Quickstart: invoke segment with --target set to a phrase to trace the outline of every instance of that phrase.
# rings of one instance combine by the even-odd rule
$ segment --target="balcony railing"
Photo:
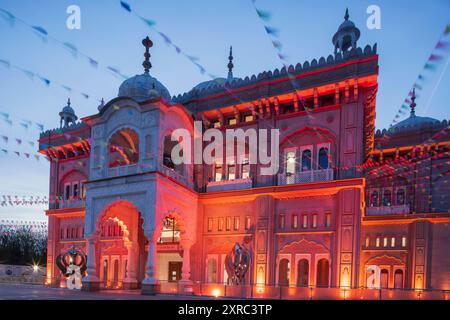
[[[289,174],[283,173],[278,175],[278,185],[284,185],[293,184],[306,183],[315,182],[328,181],[333,180],[333,169],[324,169],[322,170],[313,170],[300,172],[293,174]]]
[[[78,198],[80,199],[70,199],[58,200],[54,202],[50,203],[50,209],[57,209],[72,208],[85,206],[86,202],[87,201],[83,198]]]
[[[132,165],[120,166],[108,168],[108,176],[111,177],[115,177],[127,175],[134,174],[138,172],[138,165],[134,164]]]
[[[221,191],[232,190],[236,190],[243,189],[252,188],[253,183],[251,178],[246,178],[242,179],[228,180],[218,181],[214,181],[208,182],[207,187],[207,192]]]
[[[190,188],[193,188],[193,183],[187,179],[187,177],[181,174],[173,169],[166,166],[162,164],[161,164],[159,165],[158,166],[158,170],[166,176]]]
[[[404,205],[388,206],[367,207],[366,208],[366,215],[369,216],[388,215],[405,214],[409,214],[410,212],[410,207],[409,203]]]

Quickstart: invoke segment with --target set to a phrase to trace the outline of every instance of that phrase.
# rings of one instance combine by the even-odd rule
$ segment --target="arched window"
[[[279,265],[279,277],[278,284],[281,286],[288,286],[289,284],[289,271],[290,273],[289,264],[289,260],[284,258],[280,260]]]
[[[286,153],[285,170],[286,175],[288,184],[294,182],[294,177],[296,169],[296,155],[295,151],[290,151]]]
[[[388,189],[386,190],[384,190],[383,197],[383,206],[391,206],[392,204],[392,194],[390,190]]]
[[[312,166],[312,155],[311,150],[307,149],[302,152],[302,171],[307,171],[311,170]]]
[[[394,288],[397,289],[403,289],[403,271],[399,269],[397,269],[394,274]]]
[[[380,282],[381,288],[388,288],[389,271],[386,269],[382,269],[381,272],[380,278]]]
[[[125,128],[113,134],[110,140],[108,145],[109,157],[109,167],[113,167],[129,165],[136,164],[139,159],[139,138],[137,134],[133,129]]]
[[[370,205],[373,207],[377,207],[378,205],[378,191],[373,191],[371,194]]]
[[[107,284],[108,278],[108,260],[105,259],[103,262],[103,281],[106,287]]]
[[[167,135],[164,137],[163,154],[163,165],[168,168],[172,169],[182,175],[184,174],[184,164],[175,164],[172,159],[172,151],[175,146],[179,144],[179,142],[177,141],[172,141],[171,139],[171,135]],[[179,152],[181,157],[183,154],[183,150]]]
[[[329,283],[329,261],[326,259],[321,259],[318,261],[317,268],[317,274],[316,285],[319,287],[328,287]]]
[[[328,148],[324,147],[323,147],[319,149],[318,159],[319,157],[318,162],[319,168],[317,169],[321,170],[328,169],[329,165],[329,153]]]
[[[307,259],[302,259],[298,261],[297,268],[297,286],[308,286],[309,284],[309,263]]]
[[[404,205],[405,203],[405,191],[402,187],[401,189],[398,189],[396,195],[396,204],[399,205]]]
[[[159,242],[162,243],[178,243],[180,240],[180,230],[177,222],[175,218],[167,217],[166,217],[163,222],[163,228],[161,232],[161,237],[159,238]]]

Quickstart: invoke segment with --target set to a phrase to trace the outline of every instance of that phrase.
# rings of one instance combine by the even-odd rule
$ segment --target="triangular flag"
[[[120,1],[120,3],[123,9],[124,8],[126,11],[131,12],[131,8],[129,4],[123,1]]]
[[[260,18],[265,21],[269,21],[271,17],[271,16],[270,12],[261,10],[262,9],[256,9],[256,11],[259,17]]]

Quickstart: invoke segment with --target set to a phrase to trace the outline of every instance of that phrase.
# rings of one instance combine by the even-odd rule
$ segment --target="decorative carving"
[[[236,242],[231,252],[226,255],[225,261],[225,265],[226,269],[229,279],[228,281],[232,284],[237,285],[242,284],[245,278],[245,276],[249,268],[251,260],[251,255],[248,249]]]

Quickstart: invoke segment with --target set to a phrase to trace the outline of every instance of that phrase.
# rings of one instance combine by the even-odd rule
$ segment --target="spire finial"
[[[415,88],[413,88],[411,99],[412,103],[411,101],[410,108],[411,108],[410,117],[414,117],[415,116],[415,112],[416,102],[415,104],[416,97],[415,92]]]
[[[233,61],[232,63],[233,57],[232,50],[232,46],[230,46],[229,57],[228,56],[229,62],[227,66],[229,71],[228,72],[228,80],[231,80],[233,78],[233,74],[232,70],[234,66]]]
[[[344,17],[344,18],[346,22],[349,18],[348,8],[346,8],[345,16]]]
[[[142,43],[145,48],[145,52],[144,55],[145,59],[142,65],[143,65],[145,72],[145,73],[149,73],[149,70],[152,66],[149,59],[150,57],[149,48],[153,46],[153,43],[148,36],[146,38],[142,40]]]

